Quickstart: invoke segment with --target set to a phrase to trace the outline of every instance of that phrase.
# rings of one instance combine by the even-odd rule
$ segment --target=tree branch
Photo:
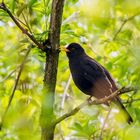
[[[33,41],[35,45],[36,44],[40,50],[41,49],[43,51],[45,51],[46,47],[45,49],[45,46],[44,46],[37,41],[33,35],[28,32],[28,30],[23,27],[17,19],[11,12],[7,7],[5,3],[3,1],[0,5],[0,9],[3,9],[11,18],[21,31],[26,35],[32,40],[32,43]]]
[[[0,129],[1,131],[5,118],[10,106],[14,96],[15,92],[16,89],[20,78],[21,73],[24,67],[24,65],[29,54],[31,49],[31,47],[29,47],[22,62],[20,66],[18,67],[20,67],[19,70],[18,74],[13,87],[11,95],[9,99],[9,101],[4,113],[2,117],[2,120],[0,124]]]
[[[134,18],[140,14],[140,12],[139,12],[134,15],[124,20],[121,25],[117,32],[115,34],[113,38],[113,40],[117,40],[116,39],[118,35],[122,30],[126,23]]]
[[[137,89],[133,88],[129,87],[131,88],[123,88],[119,90],[118,90],[110,95],[101,99],[97,99],[91,102],[90,105],[96,105],[104,103],[119,95],[129,92],[136,90]],[[89,103],[87,99],[86,101],[81,104],[72,110],[70,112],[66,113],[57,119],[56,119],[54,123],[55,125],[59,123],[69,117],[76,114],[78,112],[84,107],[88,105]]]

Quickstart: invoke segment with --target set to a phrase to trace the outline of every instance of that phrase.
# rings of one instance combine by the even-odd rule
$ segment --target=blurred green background
[[[120,88],[125,86],[129,87],[139,87],[140,83],[140,0],[70,0],[66,0],[63,13],[63,20],[61,30],[61,46],[74,42],[77,42],[81,44],[89,55],[100,63],[109,70]],[[11,105],[4,122],[4,127],[0,133],[0,140],[39,140],[41,133],[39,122],[40,113],[44,71],[45,61],[45,54],[43,53],[35,47],[31,49],[31,50],[24,67]],[[25,56],[28,47],[32,43],[17,27],[9,17],[3,10],[0,10],[0,91],[0,119],[1,119],[8,103],[19,69],[19,67]],[[55,140],[83,140],[98,139],[100,136],[102,126],[108,109],[100,105],[96,106],[95,105],[83,108],[80,112],[57,125],[55,132]],[[51,0],[4,0],[8,7],[17,18],[25,24],[23,26],[32,32],[40,43],[48,37],[49,22],[51,9]],[[131,125],[121,121],[121,115],[114,109],[108,119],[103,134],[103,140],[139,140],[140,128],[140,92],[135,92],[137,93],[132,92],[121,96],[122,100],[127,107],[135,122]],[[71,79],[66,54],[62,52],[60,54],[56,88],[55,103],[54,107],[56,116],[59,116],[77,106],[89,97],[85,95],[78,90]]]

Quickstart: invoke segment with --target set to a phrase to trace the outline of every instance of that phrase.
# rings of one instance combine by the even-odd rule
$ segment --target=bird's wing
[[[110,81],[106,75],[104,70],[102,66],[92,59],[87,58],[87,61],[85,61],[86,65],[85,63],[85,70],[84,70],[86,74],[85,78],[91,82],[93,83],[93,88],[91,90],[93,94],[94,97],[98,98],[102,98],[106,96],[109,96],[112,92],[112,85]]]
[[[109,80],[112,85],[112,90],[113,92],[119,89],[117,87],[114,80],[108,71],[103,67],[102,67],[104,70],[105,74]]]
[[[93,79],[94,83],[91,93],[92,92],[94,97],[99,98],[97,99],[104,98],[106,96],[108,96],[114,92],[118,89],[116,85],[114,80],[106,69],[94,60],[90,58],[91,59],[87,58],[88,60],[86,62],[86,67],[89,68],[88,72],[89,72],[86,77],[87,77],[87,79],[92,81]],[[123,111],[128,122],[129,123],[133,122],[133,119],[132,118],[123,105],[119,96],[116,97],[112,99],[114,103],[118,105],[121,110]],[[94,73],[93,75],[92,72],[96,73],[94,77]],[[104,103],[108,105],[110,104],[106,103]]]

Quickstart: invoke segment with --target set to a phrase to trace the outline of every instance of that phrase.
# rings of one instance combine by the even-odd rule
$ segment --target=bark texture
[[[55,89],[56,83],[57,71],[59,55],[60,37],[60,33],[62,18],[63,9],[64,5],[64,0],[53,0],[52,3],[51,18],[50,22],[50,26],[48,38],[47,43],[51,49],[46,53],[46,62],[44,80],[44,89],[43,93],[44,93],[42,100],[42,107],[40,121],[41,121],[42,135],[42,140],[53,140],[54,137],[55,123],[54,124],[55,118],[53,109],[54,103]]]

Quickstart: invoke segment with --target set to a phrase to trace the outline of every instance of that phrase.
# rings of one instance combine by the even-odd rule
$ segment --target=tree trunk
[[[64,4],[64,0],[53,0],[52,4],[51,17],[49,33],[48,38],[49,45],[51,48],[46,54],[46,62],[44,80],[44,89],[42,99],[42,106],[40,120],[42,132],[42,140],[53,140],[54,136],[55,124],[53,123],[55,119],[54,113],[53,109],[55,92],[56,81],[58,62],[59,57],[60,31],[62,19],[63,8]]]

